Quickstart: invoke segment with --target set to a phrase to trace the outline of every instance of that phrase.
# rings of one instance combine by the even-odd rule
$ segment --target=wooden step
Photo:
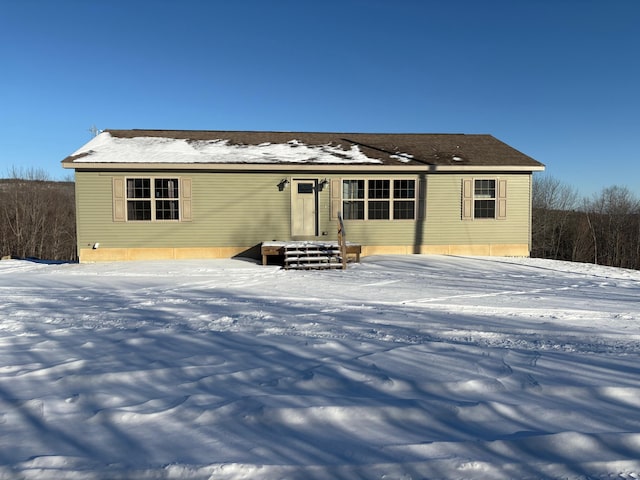
[[[342,269],[342,263],[332,263],[330,264],[315,264],[317,265],[309,264],[292,264],[285,267],[285,269],[302,270],[319,270],[338,269]]]
[[[319,269],[342,268],[342,260],[340,256],[340,250],[333,245],[329,245],[311,243],[307,244],[293,244],[284,246],[284,263],[285,269]]]

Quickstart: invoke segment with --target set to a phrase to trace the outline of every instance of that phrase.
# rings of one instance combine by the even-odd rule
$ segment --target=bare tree
[[[46,172],[36,169],[19,169],[14,167],[10,172],[10,177],[0,183],[0,255],[10,255],[22,257],[35,257],[53,260],[75,260],[75,205],[73,185],[68,182],[51,182]]]
[[[533,191],[532,256],[586,262],[629,268],[640,268],[640,200],[626,187],[615,186],[606,188],[589,198],[584,198],[579,201],[577,191],[551,177],[543,176],[534,178]]]
[[[532,206],[533,210],[532,229],[533,246],[532,251],[533,256],[558,259],[570,259],[568,246],[572,243],[571,233],[568,229],[570,218],[578,203],[578,194],[575,189],[550,176],[535,176],[533,183]]]
[[[590,199],[585,200],[584,210],[593,241],[594,263],[629,268],[640,268],[638,237],[638,233],[640,218],[640,202],[627,187],[613,186],[604,189]]]

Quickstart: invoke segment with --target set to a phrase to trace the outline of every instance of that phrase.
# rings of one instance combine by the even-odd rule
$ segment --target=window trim
[[[367,176],[365,177],[353,177],[337,179],[332,188],[338,189],[338,192],[332,192],[332,198],[339,199],[339,211],[342,213],[344,221],[365,222],[409,222],[418,220],[420,199],[420,180],[416,178],[398,177],[394,176],[374,177]],[[344,182],[355,182],[363,180],[364,184],[362,198],[345,198],[344,193]],[[361,202],[363,206],[363,213],[364,218],[347,218],[344,214],[344,202]],[[388,198],[370,197],[370,182],[375,182],[378,181],[387,181],[389,194]],[[395,208],[395,202],[413,202],[413,214],[412,218],[394,218]],[[396,197],[395,181],[409,181],[413,182],[413,197]],[[388,206],[388,218],[370,218],[370,204],[387,202]]]
[[[179,177],[157,176],[133,176],[124,178],[125,184],[126,218],[126,222],[179,222],[181,217],[180,212],[180,181]],[[130,202],[148,202],[150,219],[140,219],[130,218],[129,211],[129,206]],[[149,197],[143,197],[129,196],[129,181],[135,181],[138,180],[148,180],[149,183],[148,188]],[[159,218],[158,203],[164,201],[177,202],[176,211],[177,218]],[[157,184],[158,181],[176,182],[176,185],[172,187],[178,190],[176,197],[169,197],[157,196],[158,189]],[[161,185],[160,190],[165,190]]]
[[[482,178],[476,178],[473,182],[474,201],[473,209],[474,215],[474,219],[495,219],[497,216],[497,198],[498,188],[496,179]]]

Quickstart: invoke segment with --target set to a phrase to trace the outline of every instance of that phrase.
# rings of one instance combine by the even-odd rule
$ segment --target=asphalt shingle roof
[[[397,166],[404,165],[416,167],[421,165],[428,166],[511,167],[542,169],[543,164],[490,135],[484,134],[363,133],[278,132],[260,131],[209,131],[187,130],[107,130],[108,134],[114,139],[159,138],[192,141],[224,141],[226,145],[247,147],[271,144],[300,144],[308,146],[330,147],[333,155],[341,149],[346,152],[355,148],[367,157],[382,165]],[[81,155],[67,157],[63,162],[67,165],[85,156],[90,157],[92,152],[86,152]],[[82,158],[83,162],[91,162],[91,158]],[[312,158],[306,163],[314,163]]]

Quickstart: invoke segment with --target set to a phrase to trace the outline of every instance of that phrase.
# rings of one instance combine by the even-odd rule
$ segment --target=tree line
[[[39,170],[20,170],[13,167],[8,178],[0,180],[0,257],[37,258],[51,260],[73,261],[77,260],[76,245],[74,183],[70,182],[50,181],[46,172]]]
[[[599,193],[587,198],[581,198],[576,189],[549,176],[534,176],[532,203],[532,256],[552,259],[592,263],[640,270],[640,201],[628,188],[616,186],[605,188]],[[0,180],[0,256],[31,257],[50,260],[77,261],[76,241],[74,185],[72,181],[51,181],[45,172],[38,170],[20,170],[13,168],[8,179]]]
[[[633,269],[640,269],[640,200],[628,188],[619,186],[608,187],[590,197],[580,197],[576,189],[548,176],[534,177],[532,210],[532,256],[546,258],[598,264]]]

